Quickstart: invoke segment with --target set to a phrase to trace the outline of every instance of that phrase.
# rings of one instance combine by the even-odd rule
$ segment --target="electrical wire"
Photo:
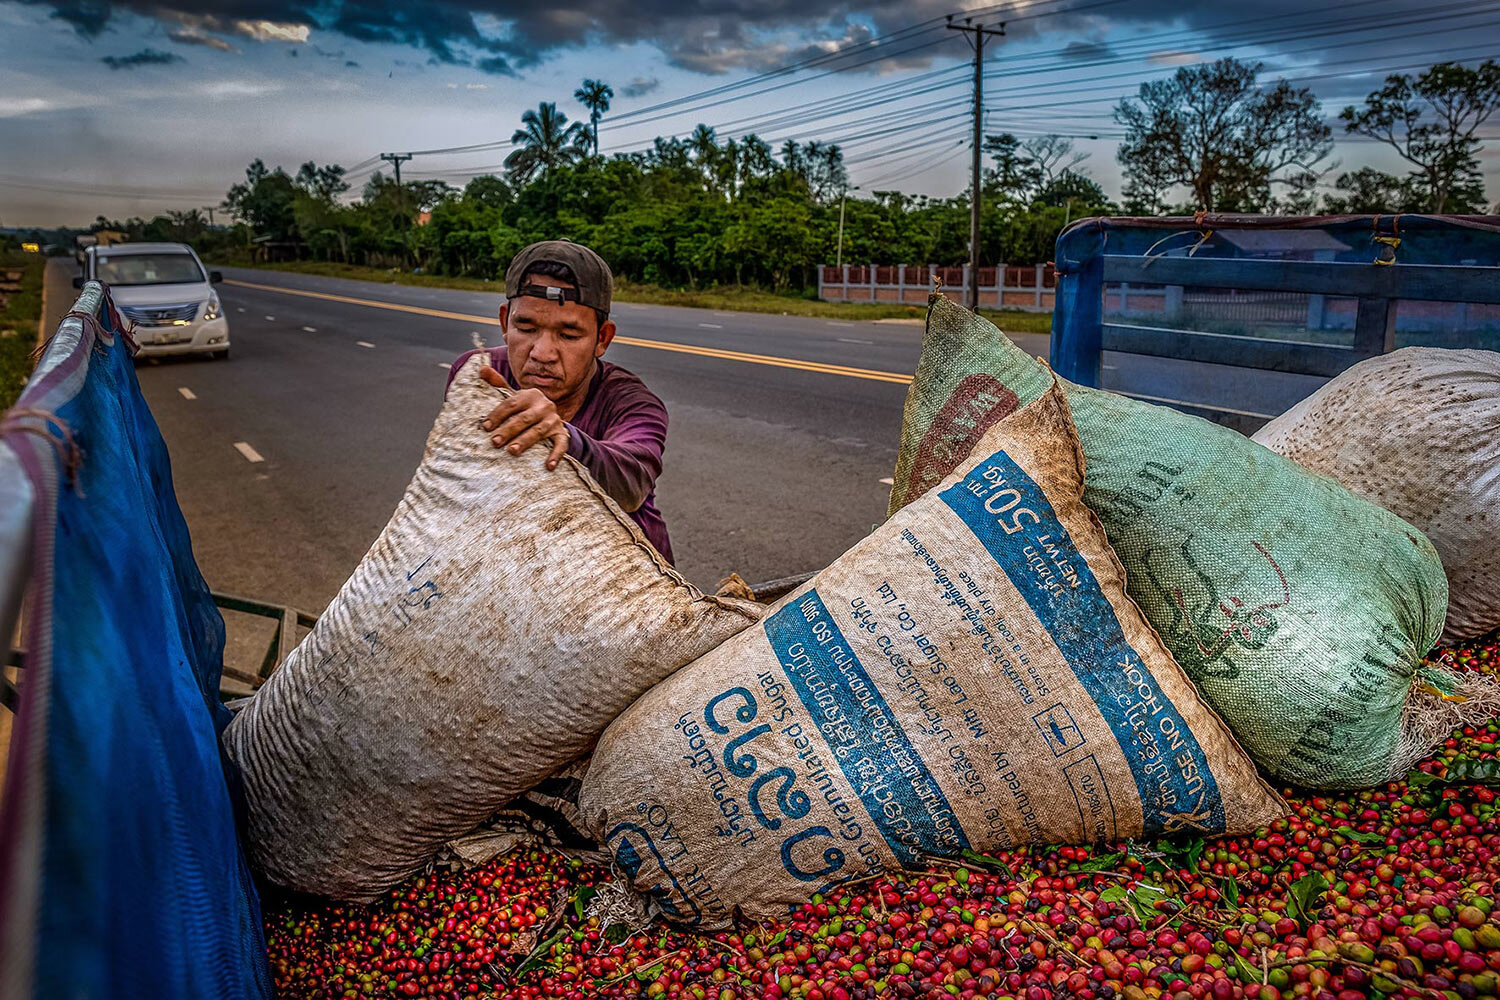
[[[62,194],[77,194],[98,197],[112,197],[138,199],[153,199],[198,202],[217,199],[222,195],[172,193],[158,189],[114,188],[79,183],[55,182],[48,183],[42,178],[17,178],[13,175],[0,175],[0,186]]]

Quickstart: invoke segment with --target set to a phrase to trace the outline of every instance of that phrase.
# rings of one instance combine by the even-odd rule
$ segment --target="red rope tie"
[[[78,478],[84,456],[83,450],[76,440],[68,424],[50,411],[28,407],[14,407],[0,416],[0,436],[16,433],[29,433],[40,437],[53,447],[65,473],[65,480],[79,497],[84,497]]]

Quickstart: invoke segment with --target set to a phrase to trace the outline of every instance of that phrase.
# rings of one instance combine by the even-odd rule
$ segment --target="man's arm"
[[[664,404],[642,386],[626,400],[622,400],[622,416],[609,427],[603,436],[597,437],[586,434],[571,423],[567,425],[569,437],[568,454],[585,466],[596,481],[624,511],[634,513],[644,504],[661,472],[667,428],[667,415]]]

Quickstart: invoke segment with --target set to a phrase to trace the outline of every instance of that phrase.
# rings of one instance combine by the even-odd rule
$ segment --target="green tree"
[[[1389,214],[1425,211],[1427,200],[1425,193],[1417,188],[1411,178],[1398,176],[1370,167],[1363,167],[1354,171],[1341,174],[1334,183],[1339,193],[1325,196],[1324,209],[1333,214]]]
[[[586,79],[579,89],[575,91],[574,97],[589,110],[590,116],[589,134],[592,140],[594,156],[599,156],[599,121],[603,114],[608,111],[614,92],[608,84],[598,80]]]
[[[1172,77],[1141,84],[1137,98],[1119,103],[1113,116],[1127,130],[1117,155],[1138,195],[1149,191],[1158,197],[1161,181],[1187,186],[1197,207],[1208,211],[1255,210],[1270,202],[1272,184],[1285,183],[1285,172],[1308,170],[1331,151],[1331,130],[1321,119],[1316,98],[1308,88],[1295,88],[1284,79],[1264,88],[1256,82],[1262,65],[1225,58],[1209,65],[1180,67]]]
[[[1028,160],[1034,165],[1037,177],[1033,191],[1038,192],[1050,186],[1062,175],[1084,176],[1075,169],[1088,158],[1089,153],[1075,152],[1073,140],[1054,134],[1031,137],[1020,145]]]
[[[1085,208],[1105,209],[1111,204],[1101,186],[1091,178],[1077,171],[1064,169],[1039,189],[1034,199],[1035,203],[1051,207],[1073,206],[1075,212]]]
[[[294,242],[298,237],[294,208],[297,190],[293,180],[279,167],[269,170],[258,157],[246,169],[246,183],[233,185],[226,194],[223,206],[236,218],[247,223],[260,235],[277,242]]]
[[[1037,186],[1040,173],[1035,163],[1025,151],[1019,139],[1011,132],[984,137],[983,151],[991,157],[995,166],[985,173],[984,183],[991,193],[1005,200],[1024,203],[1029,200],[1028,194]]]
[[[296,185],[309,194],[330,203],[349,190],[350,185],[344,178],[345,171],[342,166],[336,165],[317,166],[312,160],[301,165],[295,179]]]
[[[326,259],[337,259],[346,262],[350,260],[350,233],[353,223],[353,210],[328,198],[324,198],[306,190],[299,190],[294,197],[293,208],[294,218],[299,232],[313,254]]]
[[[686,146],[691,153],[695,164],[707,187],[712,191],[721,154],[714,129],[700,122],[686,140]]]
[[[543,177],[558,167],[575,162],[583,152],[587,141],[587,129],[579,122],[570,123],[566,115],[558,111],[554,102],[542,102],[536,110],[527,110],[522,117],[522,127],[514,132],[511,141],[517,148],[509,154],[504,162],[505,170],[519,184],[527,184],[539,174]]]
[[[513,192],[503,179],[490,175],[481,175],[471,179],[463,191],[462,199],[493,209],[503,209],[514,201]]]
[[[1389,75],[1383,88],[1368,95],[1362,108],[1348,106],[1339,114],[1348,133],[1362,135],[1388,145],[1414,167],[1409,175],[1409,188],[1404,188],[1392,174],[1377,178],[1362,171],[1350,176],[1351,192],[1359,185],[1377,185],[1388,197],[1404,190],[1418,193],[1422,211],[1458,213],[1483,212],[1485,200],[1478,155],[1481,144],[1477,131],[1500,110],[1500,64],[1491,58],[1475,68],[1455,63],[1438,63],[1414,79],[1408,74]]]

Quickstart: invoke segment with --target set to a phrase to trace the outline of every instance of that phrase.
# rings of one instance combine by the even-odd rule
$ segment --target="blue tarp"
[[[237,840],[235,813],[218,738],[229,717],[218,698],[224,624],[194,559],[189,535],[174,494],[167,450],[136,381],[130,344],[106,295],[101,321],[70,319],[0,432],[35,489],[35,548],[24,638],[27,650],[0,822],[0,996],[23,998],[263,998],[272,993],[255,890]]]

